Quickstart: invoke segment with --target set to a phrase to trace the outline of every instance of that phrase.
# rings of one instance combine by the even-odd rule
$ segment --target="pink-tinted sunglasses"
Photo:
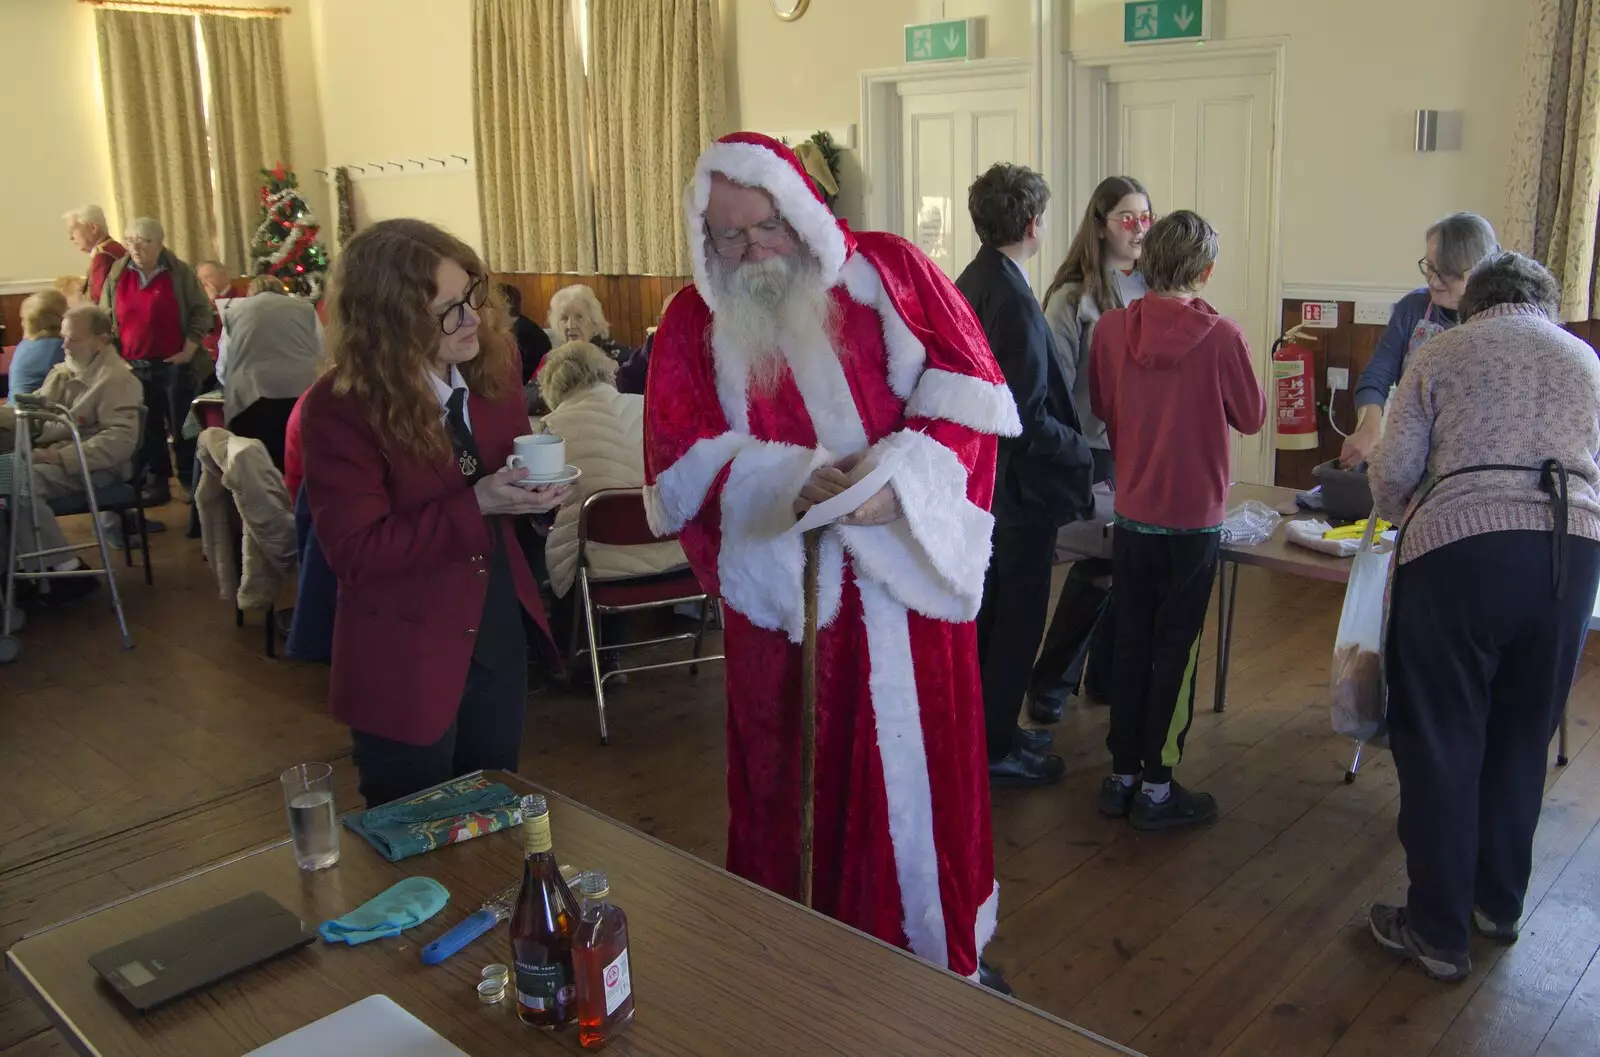
[[[1155,218],[1153,214],[1149,212],[1135,214],[1120,214],[1110,218],[1110,222],[1120,226],[1125,232],[1132,233],[1137,230],[1147,230],[1153,225]]]

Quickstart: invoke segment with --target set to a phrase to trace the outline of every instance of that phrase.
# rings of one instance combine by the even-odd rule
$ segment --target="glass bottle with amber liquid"
[[[609,889],[605,874],[597,871],[583,873],[579,882],[579,893],[583,903],[582,918],[573,948],[580,1044],[585,1048],[597,1048],[620,1035],[631,1024],[635,1010],[628,946],[627,920],[624,912],[609,901]]]
[[[544,795],[529,795],[522,798],[525,863],[524,876],[510,927],[518,1014],[523,1022],[551,1030],[570,1024],[575,1016],[575,989],[573,983],[573,939],[580,920],[580,909],[560,872],[552,847],[548,804]]]

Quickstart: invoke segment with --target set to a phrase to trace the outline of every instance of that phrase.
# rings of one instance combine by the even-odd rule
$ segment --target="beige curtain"
[[[1523,75],[1524,86],[1511,158],[1504,244],[1544,262],[1562,283],[1561,315],[1567,322],[1600,317],[1600,270],[1596,268],[1596,237],[1600,214],[1600,0],[1527,0],[1531,14]]]
[[[589,81],[594,133],[595,215],[598,270],[604,274],[689,274],[691,269],[681,203],[683,190],[704,147],[722,132],[723,74],[717,51],[719,35],[714,0],[591,0]]]
[[[493,270],[513,272],[594,272],[594,240],[584,143],[582,67],[568,0],[473,0],[473,96],[479,192],[487,263]]]
[[[211,113],[218,197],[220,256],[233,274],[251,274],[255,271],[249,249],[260,220],[260,170],[291,161],[285,81],[281,53],[280,25],[277,19],[208,16],[200,16],[208,63],[211,88]]]
[[[167,245],[182,258],[192,261],[213,255],[212,199],[205,122],[193,18],[189,16],[97,9],[95,14],[116,200],[123,224],[138,216],[154,216],[164,225]]]

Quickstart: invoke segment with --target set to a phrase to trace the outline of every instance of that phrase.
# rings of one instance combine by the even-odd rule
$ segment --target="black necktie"
[[[467,479],[473,483],[485,476],[476,444],[465,417],[465,402],[468,391],[464,388],[455,388],[446,402],[446,419],[460,470]]]

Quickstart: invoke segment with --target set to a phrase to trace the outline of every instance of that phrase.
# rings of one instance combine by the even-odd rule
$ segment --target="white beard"
[[[719,355],[737,356],[744,361],[751,388],[759,394],[771,394],[780,382],[787,354],[791,357],[824,347],[837,353],[834,340],[837,319],[833,300],[822,280],[820,263],[808,251],[793,255],[729,266],[720,257],[712,256],[710,270],[719,305],[711,321],[711,338]],[[818,331],[829,336],[826,344],[810,340]]]

